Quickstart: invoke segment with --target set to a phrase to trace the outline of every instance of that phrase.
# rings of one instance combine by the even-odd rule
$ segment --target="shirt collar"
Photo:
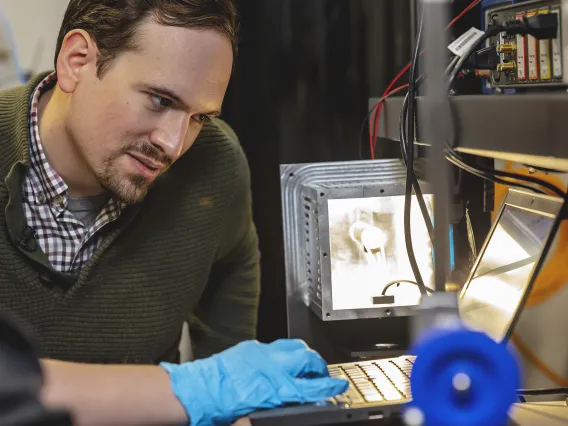
[[[29,165],[30,169],[36,173],[41,186],[40,192],[35,194],[37,202],[41,204],[51,201],[57,198],[60,199],[66,195],[68,187],[59,174],[51,166],[48,161],[41,140],[39,129],[38,106],[39,100],[42,94],[53,88],[56,81],[56,73],[51,73],[40,82],[34,91],[32,97],[30,111],[30,161]]]

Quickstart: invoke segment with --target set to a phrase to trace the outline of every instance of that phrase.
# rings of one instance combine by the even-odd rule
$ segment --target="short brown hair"
[[[82,29],[95,39],[99,52],[97,64],[97,74],[101,79],[111,63],[119,54],[136,48],[135,38],[137,27],[146,18],[151,17],[160,25],[202,29],[213,29],[226,36],[231,40],[235,57],[237,52],[238,38],[238,20],[235,0],[71,0],[67,8],[58,37],[54,61],[57,68],[57,60],[66,34],[75,29]]]

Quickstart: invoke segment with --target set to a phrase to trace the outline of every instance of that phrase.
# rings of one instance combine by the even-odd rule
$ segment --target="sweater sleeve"
[[[224,123],[218,120],[217,125],[232,142],[235,161],[235,174],[232,187],[236,188],[233,193],[233,201],[228,212],[216,261],[212,269],[207,287],[189,322],[191,339],[193,347],[193,354],[196,359],[206,357],[224,350],[244,340],[254,339],[256,335],[257,318],[260,287],[260,258],[256,228],[253,222],[249,167],[244,153],[233,131]]]
[[[39,395],[43,379],[40,365],[30,337],[23,330],[20,325],[4,316],[0,316],[0,380],[1,384],[0,399],[0,424],[5,425],[71,426],[71,419],[68,413],[64,412],[47,410],[40,402]]]

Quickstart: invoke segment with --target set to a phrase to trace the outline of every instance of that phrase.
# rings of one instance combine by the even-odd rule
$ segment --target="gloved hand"
[[[203,426],[231,424],[237,419],[257,410],[281,406],[287,403],[306,403],[320,401],[340,394],[347,390],[348,383],[340,379],[330,378],[325,361],[319,355],[300,340],[279,340],[269,344],[262,344],[256,341],[245,341],[223,352],[204,359],[179,365],[166,363],[159,364],[169,373],[174,393],[181,402],[190,418],[190,426]]]

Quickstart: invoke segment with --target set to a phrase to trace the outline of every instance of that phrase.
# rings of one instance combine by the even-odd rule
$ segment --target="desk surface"
[[[541,403],[531,403],[515,404],[512,410],[511,416],[514,422],[512,426],[564,426],[568,424],[568,406],[563,402],[543,402]],[[234,426],[251,426],[249,419],[240,419]],[[376,421],[374,422],[365,422],[365,425],[375,425],[379,426],[388,424],[383,421]]]
[[[518,426],[530,426],[534,425],[543,426],[559,426],[568,424],[568,406],[563,402],[544,402],[540,403],[531,403],[515,404],[512,411],[512,417]]]

